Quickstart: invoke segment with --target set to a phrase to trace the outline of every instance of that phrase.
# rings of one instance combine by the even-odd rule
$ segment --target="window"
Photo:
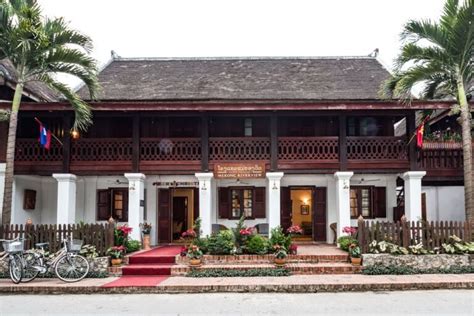
[[[244,121],[244,135],[247,137],[251,137],[252,135],[252,127],[253,123],[252,118],[246,118]]]
[[[124,222],[128,221],[128,188],[108,188],[110,189],[98,190],[97,209],[97,220],[107,220],[111,217],[117,221]]]
[[[358,218],[361,214],[365,218],[373,217],[373,210],[372,187],[351,187],[350,192],[350,204],[351,218]]]
[[[246,217],[251,218],[253,214],[253,189],[231,189],[231,218],[240,218],[244,213]]]

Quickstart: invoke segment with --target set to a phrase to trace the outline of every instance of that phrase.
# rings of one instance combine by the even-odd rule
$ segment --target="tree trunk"
[[[473,171],[472,148],[471,121],[471,114],[462,79],[458,81],[458,95],[460,106],[460,114],[462,130],[463,163],[464,175],[465,208],[466,216],[466,220],[473,224],[474,224],[474,191],[473,184],[474,186]]]
[[[9,122],[8,139],[7,143],[6,162],[5,180],[4,197],[2,215],[2,224],[10,224],[11,220],[12,192],[14,176],[14,160],[16,140],[16,135],[18,119],[18,115],[23,89],[23,83],[18,83],[15,92],[12,105],[12,109]]]

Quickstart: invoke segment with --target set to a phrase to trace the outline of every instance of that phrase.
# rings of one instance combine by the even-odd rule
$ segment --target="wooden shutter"
[[[373,190],[373,211],[374,209],[373,217],[378,218],[385,218],[386,216],[386,188],[384,187],[374,187]]]
[[[254,200],[253,217],[256,218],[265,218],[266,216],[266,206],[265,201],[266,203],[265,191],[265,187],[256,187],[254,191],[255,196]]]
[[[286,187],[281,187],[281,203],[280,208],[281,206],[280,215],[281,215],[280,224],[284,231],[285,231],[291,226],[292,218],[291,219],[292,213],[292,209],[291,192],[290,188]]]
[[[230,199],[229,188],[225,187],[220,187],[218,193],[218,214],[219,218],[224,218],[229,219],[231,218],[230,209]]]
[[[158,239],[159,243],[167,243],[171,242],[171,221],[170,198],[170,189],[159,189],[158,192]]]
[[[128,189],[124,189],[123,192],[123,210],[124,214],[123,217],[123,221],[129,222],[128,221],[128,217],[129,199],[129,191]]]
[[[199,188],[194,188],[193,191],[193,216],[194,222],[199,216]]]
[[[313,237],[315,241],[326,241],[326,219],[327,197],[327,187],[317,187],[314,191],[314,201],[313,205],[314,209],[313,216]]]
[[[104,190],[98,190],[97,193],[97,220],[107,220],[110,218],[111,214],[110,202],[111,202],[111,194],[110,190],[106,189],[102,189]]]

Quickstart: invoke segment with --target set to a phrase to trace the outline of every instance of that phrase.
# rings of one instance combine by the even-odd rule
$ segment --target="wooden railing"
[[[418,152],[418,162],[420,170],[430,170],[451,169],[462,170],[463,166],[463,156],[462,149],[424,149]]]
[[[51,148],[48,150],[43,148],[39,143],[37,139],[17,139],[16,147],[15,160],[18,161],[41,162],[44,161],[62,161],[63,157],[63,149],[61,145],[54,140],[51,144]]]
[[[71,237],[83,240],[83,244],[95,245],[97,253],[101,256],[106,255],[106,250],[114,244],[114,224],[73,224],[71,225],[0,225],[0,239],[13,239],[18,237],[25,238],[25,249],[30,249],[34,248],[36,243],[49,243],[49,251],[54,253],[61,249],[61,240]],[[0,251],[3,250],[0,242]]]
[[[230,137],[222,138],[209,138],[209,161],[231,161],[254,160],[270,160],[270,139],[265,137],[239,137],[234,138]]]
[[[75,141],[73,141],[71,145],[71,161],[127,161],[132,159],[132,140],[129,138],[118,139],[120,138],[111,138],[89,139],[86,138]]]
[[[357,237],[359,244],[363,253],[367,253],[369,249],[369,244],[374,240],[378,242],[385,241],[401,246],[407,247],[422,243],[424,249],[429,250],[440,247],[443,243],[447,243],[450,236],[454,235],[467,242],[471,242],[473,228],[468,222],[444,221],[426,221],[422,222],[418,221],[406,221],[403,216],[401,221],[395,222],[364,221],[361,217],[358,221]]]
[[[347,138],[347,156],[348,160],[403,160],[407,161],[408,157],[407,152],[406,137],[379,136],[375,137],[366,137],[352,136]]]
[[[201,159],[201,142],[199,138],[144,138],[140,140],[140,161],[192,161]]]
[[[280,137],[278,140],[278,159],[283,160],[320,160],[337,161],[339,157],[339,153],[338,136],[334,137]]]

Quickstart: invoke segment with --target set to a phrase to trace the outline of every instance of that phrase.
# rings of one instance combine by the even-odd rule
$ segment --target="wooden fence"
[[[473,240],[472,236],[473,228],[468,222],[446,221],[407,221],[403,216],[399,222],[392,222],[366,221],[362,218],[359,218],[358,223],[357,238],[362,252],[367,254],[369,245],[373,240],[390,242],[399,246],[407,247],[421,243],[425,249],[432,250],[437,247],[441,247],[442,244],[448,242],[449,236],[455,235],[464,241],[468,242]]]
[[[49,252],[57,252],[61,247],[61,241],[71,236],[75,239],[81,239],[86,244],[94,245],[99,255],[101,256],[105,255],[108,248],[114,245],[114,224],[80,224],[58,225],[54,225],[0,225],[0,239],[13,239],[17,237],[25,238],[25,249],[30,249],[34,248],[36,243],[49,242]],[[3,251],[3,248],[0,242],[0,250]]]

